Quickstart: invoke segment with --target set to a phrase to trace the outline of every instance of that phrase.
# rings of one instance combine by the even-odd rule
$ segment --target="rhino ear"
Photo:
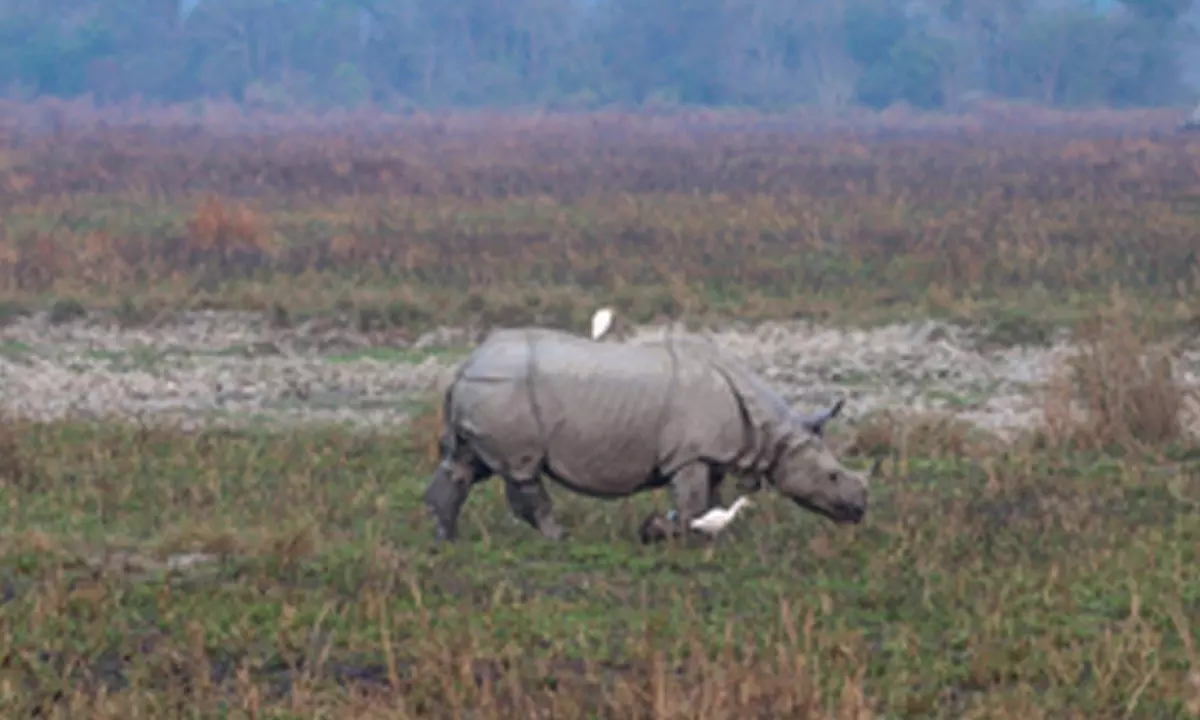
[[[835,404],[828,409],[813,415],[805,417],[801,419],[801,424],[806,428],[819,437],[823,436],[823,429],[826,423],[838,415],[844,406],[845,400],[840,398]]]

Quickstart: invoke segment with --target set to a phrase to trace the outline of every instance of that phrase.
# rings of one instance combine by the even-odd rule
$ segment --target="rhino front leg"
[[[670,537],[676,538],[686,533],[692,519],[701,516],[717,504],[719,486],[723,479],[723,474],[700,463],[695,463],[678,471],[671,481],[671,491],[677,508],[665,516],[654,513],[647,517],[641,526],[640,535],[643,544],[660,542]]]
[[[713,505],[715,498],[715,476],[709,467],[701,463],[694,463],[678,471],[672,482],[672,493],[674,497],[677,513],[674,532],[675,537],[687,533],[692,520],[705,514]]]
[[[726,474],[723,470],[712,469],[710,472],[710,490],[706,512],[721,504],[721,490],[726,478]]]
[[[506,497],[511,508],[515,515],[539,531],[545,538],[556,541],[564,539],[566,534],[553,517],[551,499],[542,478],[535,478],[531,480],[516,480],[505,478]]]

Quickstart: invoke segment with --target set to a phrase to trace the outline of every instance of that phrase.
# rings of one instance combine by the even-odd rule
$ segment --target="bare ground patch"
[[[429,392],[445,384],[477,333],[451,329],[433,331],[410,343],[333,324],[308,323],[281,330],[256,313],[192,312],[159,327],[124,328],[114,321],[96,318],[54,323],[44,314],[21,318],[0,330],[0,405],[8,415],[45,420],[67,417],[140,419],[144,422],[171,422],[187,427],[265,425],[336,422],[359,426],[384,426],[405,423]],[[925,320],[866,329],[828,327],[806,322],[776,322],[707,332],[714,342],[748,362],[795,404],[811,408],[846,395],[848,423],[877,414],[949,416],[1005,438],[1045,422],[1046,390],[1068,373],[1079,348],[1066,338],[1000,347],[986,341],[985,331]],[[1200,351],[1185,348],[1175,353],[1178,381],[1184,386],[1200,386]],[[1200,410],[1191,398],[1183,406],[1185,426],[1196,432]],[[634,341],[676,330],[658,326],[632,329]]]

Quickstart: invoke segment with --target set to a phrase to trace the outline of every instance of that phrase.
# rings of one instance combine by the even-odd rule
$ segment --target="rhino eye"
[[[836,484],[839,478],[839,474],[835,471],[836,472],[830,472],[828,476],[828,480],[832,483]]]

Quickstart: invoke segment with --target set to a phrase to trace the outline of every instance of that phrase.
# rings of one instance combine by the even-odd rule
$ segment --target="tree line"
[[[99,103],[141,99],[175,103],[216,96],[276,109],[377,104],[390,108],[495,106],[588,109],[604,106],[691,105],[777,109],[804,104],[830,110],[852,105],[882,108],[899,102],[926,109],[955,109],[979,94],[1064,107],[1163,105],[1189,99],[1184,50],[1194,39],[1192,0],[648,0],[9,0],[0,4],[0,82],[8,98],[92,96]]]

